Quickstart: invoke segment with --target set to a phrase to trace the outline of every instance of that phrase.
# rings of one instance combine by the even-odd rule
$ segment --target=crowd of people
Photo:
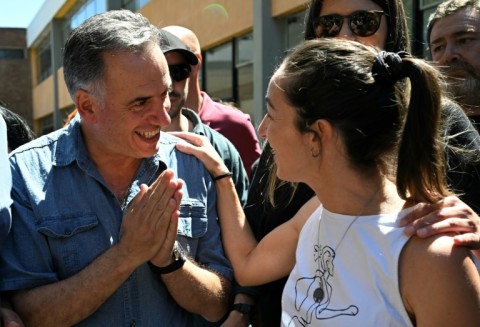
[[[240,110],[215,101],[200,88],[201,46],[193,31],[181,26],[154,27],[143,15],[120,9],[94,15],[72,31],[65,44],[63,60],[64,79],[76,109],[62,129],[37,138],[24,119],[2,105],[0,109],[0,258],[1,321],[4,326],[344,326],[480,326],[480,137],[476,125],[480,116],[480,0],[449,0],[439,5],[429,21],[427,34],[432,61],[411,57],[405,9],[401,0],[311,0],[305,16],[304,41],[290,51],[271,78],[266,96],[267,110],[257,132],[266,141],[262,150],[249,117]]]

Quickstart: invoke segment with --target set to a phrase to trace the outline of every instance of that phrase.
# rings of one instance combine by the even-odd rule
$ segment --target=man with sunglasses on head
[[[480,0],[450,0],[440,4],[430,17],[427,32],[427,38],[433,62],[440,67],[447,79],[447,88],[462,107],[469,118],[475,122],[478,130],[480,130]]]
[[[174,35],[166,30],[159,29],[160,43],[160,47],[166,58],[172,82],[172,86],[169,94],[171,105],[169,113],[171,119],[171,123],[161,130],[172,132],[176,131],[185,132],[192,132],[197,134],[206,136],[225,162],[232,175],[240,201],[243,205],[247,200],[248,181],[248,177],[239,154],[231,142],[225,137],[202,122],[199,116],[191,109],[184,107],[189,90],[189,80],[192,70],[192,66],[198,65],[198,59],[192,51],[190,51],[182,41]]]
[[[202,122],[220,133],[230,140],[238,151],[248,175],[250,178],[252,165],[259,157],[261,152],[256,132],[253,126],[249,115],[231,106],[212,100],[208,94],[200,89],[199,76],[203,59],[199,42],[195,34],[190,30],[181,26],[167,26],[162,29],[170,32],[180,39],[199,59],[199,63],[193,67],[190,77],[189,86],[190,91],[186,100],[186,106],[196,112],[200,117]]]

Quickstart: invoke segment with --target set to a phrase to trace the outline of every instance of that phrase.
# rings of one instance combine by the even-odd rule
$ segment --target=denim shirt
[[[13,225],[0,256],[0,291],[26,289],[57,282],[76,274],[109,248],[119,242],[123,213],[118,200],[106,184],[88,155],[81,134],[79,120],[75,119],[68,127],[40,138],[12,154],[11,161],[13,184]],[[210,176],[199,160],[176,150],[175,145],[178,139],[162,132],[160,139],[161,144],[159,153],[143,161],[136,174],[128,200],[128,204],[139,191],[139,185],[143,183],[150,185],[162,171],[168,167],[173,169],[178,177],[185,181],[183,189],[177,238],[184,248],[195,261],[232,280],[232,269],[223,252],[216,210],[216,192]],[[147,264],[140,265],[115,293],[93,314],[77,326],[191,326],[192,315],[176,304],[161,280],[152,273]]]

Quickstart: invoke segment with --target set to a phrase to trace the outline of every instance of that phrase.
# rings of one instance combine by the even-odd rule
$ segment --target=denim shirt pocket
[[[180,214],[178,224],[178,234],[185,237],[190,238],[196,239],[201,237],[205,235],[207,231],[208,223],[207,215],[206,211],[206,207],[204,203],[194,199],[187,199],[182,201],[179,208]]]
[[[98,221],[97,216],[93,214],[81,217],[77,217],[70,219],[61,220],[57,219],[47,219],[41,222],[38,226],[38,231],[48,237],[55,238],[67,238],[71,237],[76,234],[81,232],[86,231],[98,225]]]
[[[62,216],[52,217],[46,217],[41,221],[37,223],[37,231],[45,237],[49,247],[53,265],[57,271],[59,279],[63,279],[71,276],[83,269],[86,266],[97,256],[105,250],[100,229],[98,228],[99,223],[98,218],[94,213],[66,217]]]

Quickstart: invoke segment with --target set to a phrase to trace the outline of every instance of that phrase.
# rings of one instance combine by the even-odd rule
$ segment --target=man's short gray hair
[[[427,29],[427,41],[430,46],[430,38],[431,32],[435,23],[439,20],[446,17],[451,15],[467,7],[470,7],[480,11],[480,0],[450,0],[439,4],[435,12],[430,15],[428,24]]]
[[[106,52],[118,52],[141,53],[152,44],[158,44],[158,35],[157,28],[149,23],[145,17],[138,13],[133,13],[127,10],[113,10],[93,16],[72,31],[65,44],[63,61],[64,77],[70,95],[75,102],[75,92],[80,89],[85,89],[97,95],[101,94],[103,90],[103,79],[105,71],[105,65],[102,55]]]

